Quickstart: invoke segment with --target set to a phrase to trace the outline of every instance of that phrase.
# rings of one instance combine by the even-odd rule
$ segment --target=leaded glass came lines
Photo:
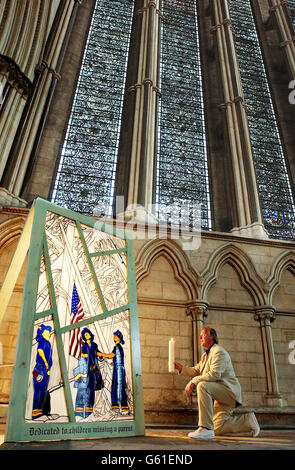
[[[107,212],[112,205],[116,168],[117,152],[126,69],[126,64],[133,11],[134,0],[97,0],[90,29],[68,127],[61,155],[59,166],[52,196],[52,202],[87,215],[92,215],[96,206],[105,207]]]
[[[197,22],[196,2],[192,0],[164,0],[163,5],[163,16],[161,50],[161,65],[160,84],[162,97],[160,107],[157,182],[157,202],[159,206],[159,218],[162,222],[176,225],[180,224],[179,211],[175,210],[173,214],[169,207],[184,204],[192,214],[192,207],[197,204],[202,204],[201,213],[201,226],[205,229],[211,229],[209,186],[206,153],[206,146],[201,74]],[[192,219],[189,224],[192,228]]]
[[[255,25],[249,0],[236,0],[229,2],[231,19],[235,33],[235,39],[242,83],[245,97],[245,101],[248,108],[248,117],[258,188],[264,223],[265,227],[272,238],[282,238],[289,239],[294,238],[293,226],[295,226],[294,205],[288,175],[269,88]]]
[[[290,10],[292,22],[293,24],[294,29],[295,27],[295,0],[288,0],[288,5]]]

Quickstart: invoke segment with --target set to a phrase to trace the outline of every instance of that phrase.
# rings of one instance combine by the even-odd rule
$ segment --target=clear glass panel
[[[202,84],[196,4],[195,0],[164,0],[163,5],[163,14],[161,52],[161,62],[160,85],[161,93],[158,140],[157,197],[159,219],[163,222],[178,226],[181,222],[181,206],[185,206],[192,214],[195,204],[202,204],[201,219],[201,226],[205,229],[211,229],[210,200],[207,161]],[[188,227],[191,223],[192,217],[188,217]]]
[[[123,306],[128,304],[127,275],[127,261],[125,253],[116,253],[118,254],[104,255],[96,257],[92,257],[92,261],[99,284],[102,291],[106,306],[109,311]]]
[[[48,211],[45,228],[52,274],[56,298],[57,307],[59,314],[60,326],[63,327],[72,324],[72,302],[75,288],[81,304],[83,312],[83,319],[91,318],[103,312],[101,301],[92,276],[82,242],[74,220],[60,216]]]
[[[103,232],[99,229],[100,223],[97,223],[94,228],[86,226],[81,224],[82,231],[90,253],[95,253],[100,252],[117,249],[122,249],[126,248],[126,242],[124,238],[120,238],[114,235]]]
[[[97,204],[110,210],[112,203],[116,170],[118,144],[128,51],[134,0],[97,0],[79,78],[65,140],[61,153],[59,166],[52,195],[52,202],[80,213],[91,215]]]
[[[272,238],[281,238],[290,239],[294,237],[295,218],[294,213],[294,203],[291,191],[288,174],[275,116],[263,60],[255,25],[249,0],[229,1],[231,18],[235,33],[235,39],[245,100],[248,110],[248,116],[259,195],[265,227]]]
[[[48,279],[45,262],[44,253],[43,253],[41,258],[40,269],[39,281],[37,297],[36,304],[36,313],[38,313],[45,312],[51,308],[51,303],[50,299],[48,283]]]

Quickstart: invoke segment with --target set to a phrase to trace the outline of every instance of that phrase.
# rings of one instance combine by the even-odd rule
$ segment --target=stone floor
[[[121,452],[132,451],[167,451],[168,453],[182,451],[190,451],[192,452],[201,450],[214,451],[232,451],[283,450],[295,450],[295,426],[280,428],[264,426],[257,438],[253,438],[249,436],[227,436],[217,437],[213,440],[205,441],[200,441],[189,438],[187,434],[192,429],[187,427],[171,428],[164,426],[147,426],[145,436],[135,437],[94,439],[65,441],[18,443],[4,443],[5,428],[5,424],[0,424],[0,450],[30,450],[55,451],[60,450],[95,451],[99,454],[100,452],[109,451],[117,454]]]

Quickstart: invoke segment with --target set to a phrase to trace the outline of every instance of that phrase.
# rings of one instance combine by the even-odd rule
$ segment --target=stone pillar
[[[26,173],[34,147],[42,119],[46,114],[46,107],[50,102],[51,93],[54,88],[59,75],[56,69],[59,61],[60,54],[63,52],[64,42],[73,11],[77,8],[81,0],[63,0],[60,4],[51,33],[50,45],[45,56],[37,68],[35,81],[32,93],[28,100],[24,111],[13,147],[9,156],[9,163],[2,181],[3,186],[11,193],[20,197]]]
[[[213,21],[214,25],[211,30],[215,37],[221,77],[222,101],[219,107],[223,111],[228,141],[229,164],[232,177],[232,197],[234,226],[231,231],[236,235],[258,238],[269,238],[263,225],[258,194],[255,171],[248,124],[246,107],[244,99],[234,39],[234,35],[229,13],[228,0],[211,0]]]
[[[277,372],[273,344],[271,324],[275,319],[275,311],[274,307],[268,306],[262,306],[256,309],[254,318],[260,325],[261,337],[265,364],[267,387],[266,398],[268,406],[283,406],[283,401],[279,391]]]
[[[270,13],[274,16],[278,29],[280,37],[281,43],[281,47],[285,49],[287,60],[292,78],[295,79],[295,40],[294,29],[290,17],[288,10],[287,12],[288,4],[287,0],[269,0],[270,9]]]
[[[191,316],[192,320],[193,330],[193,361],[196,365],[200,360],[204,350],[200,343],[200,334],[204,326],[204,320],[208,315],[207,311],[209,306],[208,302],[201,300],[191,300],[187,305],[187,315]]]
[[[157,134],[157,112],[159,93],[158,85],[159,65],[159,35],[161,18],[160,5],[160,0],[145,0],[142,7],[137,13],[142,16],[140,38],[140,46],[137,77],[137,82],[130,87],[129,91],[133,91],[135,95],[135,101],[131,147],[130,168],[128,178],[129,180],[127,202],[127,213],[129,208],[140,204],[147,212],[150,208],[150,206],[153,202],[154,190],[155,154],[155,145]]]

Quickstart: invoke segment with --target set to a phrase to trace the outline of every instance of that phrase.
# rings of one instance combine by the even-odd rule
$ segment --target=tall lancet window
[[[236,0],[229,2],[231,18],[235,33],[235,38],[241,77],[248,113],[249,124],[259,195],[265,227],[272,238],[282,238],[289,239],[294,238],[294,202],[284,155],[281,142],[264,64],[251,7],[250,0]]]
[[[158,214],[160,221],[174,225],[184,224],[183,219],[184,214],[188,226],[194,226],[198,216],[194,209],[197,205],[201,204],[201,226],[205,229],[211,229],[210,197],[207,161],[202,84],[198,31],[196,0],[163,0],[163,20],[161,32],[160,86],[161,94],[159,120],[157,170],[157,192]]]
[[[114,194],[114,187],[121,116],[127,63],[127,59],[133,12],[134,0],[97,0],[93,16],[88,38],[64,143],[61,152],[59,165],[52,193],[52,202],[81,213],[92,215],[98,206],[98,213],[102,207],[106,207],[106,216],[111,207]]]
[[[295,0],[288,0],[288,6],[290,10],[291,17],[294,28],[295,28]]]

